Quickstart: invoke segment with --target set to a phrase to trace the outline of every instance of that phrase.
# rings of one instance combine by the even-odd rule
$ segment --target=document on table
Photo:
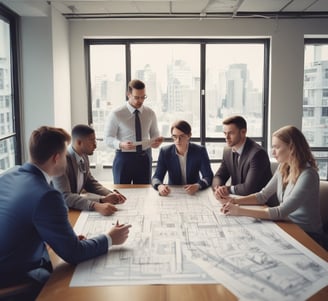
[[[122,246],[113,246],[107,254],[80,264],[76,268],[69,286],[95,286],[153,284],[210,284],[221,283],[240,299],[257,300],[305,300],[322,288],[328,285],[328,263],[311,252],[286,233],[273,222],[266,222],[251,218],[225,216],[220,211],[221,204],[214,198],[211,189],[200,191],[192,196],[185,193],[182,188],[172,187],[171,194],[167,197],[160,197],[153,188],[121,189],[121,193],[127,197],[127,202],[116,207],[120,208],[113,216],[105,217],[95,212],[82,212],[75,226],[76,233],[91,237],[108,231],[117,220],[121,223],[128,223],[132,225],[128,239]]]

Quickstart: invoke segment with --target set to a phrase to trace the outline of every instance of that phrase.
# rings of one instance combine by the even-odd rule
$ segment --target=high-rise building
[[[304,84],[303,107],[303,124],[302,129],[311,147],[328,147],[328,61],[315,60],[311,65],[304,70]]]
[[[13,125],[13,111],[12,104],[10,68],[11,63],[10,58],[9,47],[4,43],[0,45],[0,138],[11,134],[14,132]],[[0,142],[0,172],[6,170],[11,166],[15,166],[14,139],[6,139]],[[9,31],[3,28],[0,23],[0,41],[9,41]]]

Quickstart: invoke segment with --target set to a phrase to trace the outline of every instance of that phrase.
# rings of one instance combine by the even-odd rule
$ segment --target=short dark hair
[[[247,131],[247,123],[245,119],[241,116],[236,115],[227,118],[223,120],[223,124],[226,125],[235,124],[240,130],[242,129],[246,129]]]
[[[42,126],[37,129],[33,131],[30,137],[29,142],[29,149],[31,161],[38,164],[42,164],[46,162],[50,157],[58,153],[63,152],[66,148],[66,142],[69,143],[71,139],[70,135],[64,129],[60,128],[53,127],[47,126]]]
[[[133,80],[131,80],[128,84],[128,92],[131,93],[132,93],[132,90],[135,89],[140,90],[145,89],[145,84],[141,80],[135,79]]]
[[[90,135],[95,133],[95,130],[91,127],[88,125],[83,124],[79,124],[75,126],[74,126],[72,130],[72,136],[73,140],[77,139],[78,138],[84,138]]]
[[[171,127],[171,134],[174,128],[176,128],[181,131],[185,134],[187,134],[187,135],[191,134],[191,127],[189,123],[183,120],[179,120],[175,122],[174,122]]]

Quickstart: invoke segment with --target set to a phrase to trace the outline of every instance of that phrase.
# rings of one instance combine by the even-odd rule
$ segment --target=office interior
[[[188,17],[172,17],[168,16],[135,18],[130,16],[120,18],[100,17],[69,17],[58,9],[58,3],[68,6],[76,4],[80,1],[35,1],[31,10],[18,10],[18,1],[1,0],[0,2],[20,14],[21,64],[21,112],[22,162],[28,159],[26,146],[31,132],[42,124],[52,125],[69,129],[74,125],[80,123],[88,123],[88,83],[86,77],[84,38],[171,38],[179,40],[181,38],[270,38],[270,65],[268,121],[268,141],[271,141],[271,132],[289,123],[302,128],[302,113],[304,70],[304,38],[328,38],[328,14],[317,12],[309,15],[293,14],[290,17],[272,13],[268,17],[254,15],[246,17],[229,15],[225,16],[211,17],[201,14]],[[328,11],[326,1],[318,1],[324,10]],[[280,8],[291,1],[280,1]],[[21,1],[27,6],[34,1]],[[92,6],[92,1],[82,1]],[[36,7],[35,3],[43,4]],[[176,1],[165,1],[171,3]]]
[[[20,129],[22,150],[21,162],[28,161],[28,140],[32,131],[42,125],[51,125],[69,130],[76,124],[88,124],[88,82],[86,74],[84,39],[88,38],[97,39],[118,39],[122,38],[145,39],[165,38],[178,40],[183,38],[230,39],[237,39],[261,38],[270,39],[269,87],[268,92],[269,99],[267,133],[269,144],[273,131],[289,123],[302,129],[304,68],[304,39],[310,38],[323,39],[328,38],[328,0],[322,0],[256,0],[225,0],[221,3],[232,3],[236,6],[251,2],[255,5],[274,4],[272,11],[261,14],[240,14],[232,12],[221,14],[206,14],[201,11],[184,16],[175,15],[168,12],[162,15],[136,16],[129,15],[112,17],[108,15],[82,17],[73,11],[79,5],[88,7],[90,10],[101,2],[107,2],[123,9],[127,2],[143,2],[135,1],[56,0],[52,1],[40,0],[0,0],[0,4],[4,5],[20,16],[20,39],[21,43],[20,56]],[[286,6],[301,2],[303,9],[320,4],[323,11],[317,10],[308,14],[299,10],[289,14],[280,13]],[[179,0],[167,1],[149,0],[144,2],[155,4],[159,2],[167,3],[172,8],[176,2],[198,2],[205,7],[220,0]]]

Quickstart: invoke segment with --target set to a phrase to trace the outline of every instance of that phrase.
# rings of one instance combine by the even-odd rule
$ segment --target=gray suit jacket
[[[73,148],[70,146],[67,153],[67,166],[65,174],[59,177],[56,177],[53,179],[54,187],[62,193],[68,207],[80,210],[90,210],[90,207],[93,201],[99,201],[101,196],[104,196],[112,192],[99,183],[92,175],[90,171],[90,167],[89,160],[87,155],[82,155],[85,163],[86,171],[84,174],[84,178],[83,182],[82,189],[89,193],[95,194],[100,196],[89,196],[87,198],[81,195],[80,196],[81,191],[77,191],[77,187],[78,165],[75,158]]]
[[[258,144],[253,140],[247,137],[243,151],[239,159],[238,170],[236,171],[234,167],[232,149],[229,147],[225,147],[223,154],[223,160],[218,170],[215,174],[212,184],[213,188],[217,186],[225,185],[228,179],[231,177],[231,185],[233,185],[237,195],[246,195],[258,192],[268,183],[272,176],[271,168],[269,158],[267,152]],[[278,203],[275,195],[268,204],[270,206],[277,205]]]

